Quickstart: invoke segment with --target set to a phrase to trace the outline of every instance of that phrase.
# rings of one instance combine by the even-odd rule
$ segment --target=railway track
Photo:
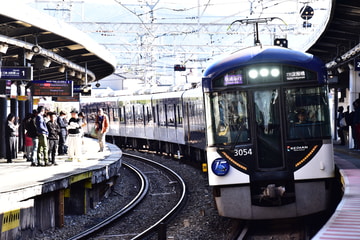
[[[186,188],[185,183],[179,175],[167,167],[149,159],[130,154],[124,153],[124,165],[136,174],[139,182],[139,190],[135,197],[125,206],[111,216],[71,238],[68,240],[87,239],[93,236],[93,239],[106,239],[110,237],[113,239],[143,239],[157,234],[159,239],[166,239],[166,225],[171,218],[180,210],[186,200],[185,196]],[[127,232],[128,226],[136,226],[137,232]]]
[[[257,220],[253,221],[249,221],[233,220],[238,221],[237,225],[239,225],[237,232],[235,230],[233,237],[230,239],[239,240],[263,240],[268,239],[291,240],[300,240],[311,239],[316,233],[325,223],[329,217],[331,211],[308,216],[295,218],[285,219]]]

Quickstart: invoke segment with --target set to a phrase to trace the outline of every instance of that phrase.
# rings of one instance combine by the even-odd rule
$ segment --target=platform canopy
[[[2,56],[2,66],[33,66],[33,80],[72,80],[78,84],[94,82],[112,74],[115,70],[116,66],[116,61],[114,56],[106,49],[84,33],[72,26],[15,1],[10,1],[0,7],[0,53]]]
[[[307,51],[321,58],[326,63],[328,68],[348,67],[348,63],[353,64],[354,60],[359,57],[360,53],[360,1],[346,0],[333,0],[334,6],[332,9],[331,18],[328,25],[322,35],[318,38],[317,42]]]

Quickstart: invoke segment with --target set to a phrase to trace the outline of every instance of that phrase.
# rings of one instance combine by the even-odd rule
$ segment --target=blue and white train
[[[197,166],[205,164],[219,214],[226,217],[244,219],[268,219],[297,217],[325,211],[329,206],[335,173],[331,135],[326,70],[324,64],[317,58],[312,55],[279,47],[255,46],[238,51],[214,63],[205,70],[202,82],[202,87],[176,92],[94,99],[90,98],[82,99],[81,109],[87,114],[90,130],[98,108],[103,107],[110,117],[111,127],[109,134],[114,142],[121,146],[164,153],[183,159]]]

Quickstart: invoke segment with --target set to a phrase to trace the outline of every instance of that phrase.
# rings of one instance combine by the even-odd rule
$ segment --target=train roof
[[[159,99],[168,98],[166,99],[175,98],[181,98],[182,95],[184,91],[180,91],[176,92],[171,92],[157,93],[152,95],[152,99]]]
[[[270,63],[276,63],[294,65],[302,67],[318,72],[325,72],[325,66],[323,62],[318,58],[310,54],[286,48],[274,46],[255,46],[240,50],[230,55],[218,60],[208,67],[204,73],[203,77],[210,78],[214,78],[236,68],[242,67],[253,64]]]

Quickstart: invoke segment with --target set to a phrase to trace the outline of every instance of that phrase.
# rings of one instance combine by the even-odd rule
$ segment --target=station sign
[[[66,96],[73,96],[73,81],[63,80],[41,80],[37,81],[32,81],[32,85],[31,89],[33,97],[34,96],[59,96],[57,97]]]
[[[1,72],[0,79],[13,80],[32,80],[33,78],[33,74],[32,67],[16,67],[6,66],[2,66],[1,68]]]
[[[360,58],[356,58],[354,61],[354,70],[356,71],[360,71]]]

